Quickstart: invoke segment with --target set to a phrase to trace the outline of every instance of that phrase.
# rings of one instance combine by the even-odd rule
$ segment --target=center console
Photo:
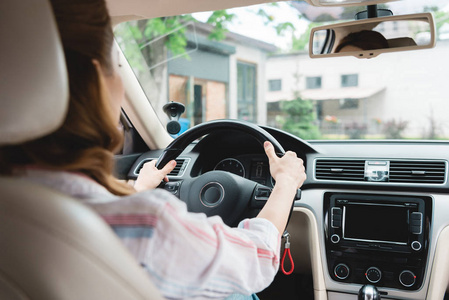
[[[339,282],[363,284],[372,284],[376,286],[408,290],[416,290],[420,288],[423,281],[428,251],[429,225],[431,221],[431,197],[426,197],[387,195],[379,195],[344,193],[325,193],[324,199],[325,241],[328,270],[330,277],[334,280]]]

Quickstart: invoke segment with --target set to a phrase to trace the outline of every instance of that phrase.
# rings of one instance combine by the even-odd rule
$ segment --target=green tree
[[[154,58],[152,54],[153,49],[156,43],[160,48],[160,39],[165,47],[174,56],[182,54],[186,55],[186,50],[188,46],[188,38],[186,34],[186,25],[192,22],[198,22],[195,18],[188,14],[184,15],[157,18],[128,22],[129,31],[130,31],[139,48],[150,66]],[[212,30],[209,35],[208,39],[219,41],[224,39],[228,31],[227,26],[236,19],[236,15],[226,10],[218,10],[211,13],[210,17],[208,18],[207,23],[212,25]],[[289,31],[294,32],[296,27],[290,22],[280,22],[277,20],[264,9],[260,8],[255,14],[264,19],[265,25],[274,27],[278,35],[281,35]],[[277,2],[266,5],[278,6]],[[158,43],[154,42],[156,39]]]
[[[322,25],[322,23],[313,22],[309,22],[307,30],[298,37],[292,35],[292,42],[291,51],[299,51],[306,50],[308,49],[308,45],[309,43],[311,30],[315,27]]]
[[[316,115],[314,111],[314,107],[312,101],[308,100],[303,100],[298,93],[298,95],[294,100],[281,102],[281,110],[285,115],[282,126],[282,129],[294,135],[306,140],[315,139],[319,139],[321,135],[318,128],[314,123],[316,120]]]
[[[439,29],[445,24],[448,24],[449,22],[449,12],[440,11],[438,7],[439,6],[425,6],[424,8],[424,12],[432,12],[434,16],[435,21],[435,25],[437,34],[439,33]]]
[[[168,80],[166,77],[167,62],[170,57],[178,57],[182,56],[189,59],[188,52],[193,45],[194,39],[190,36],[191,32],[188,27],[193,28],[192,24],[198,21],[191,15],[176,16],[157,18],[146,20],[131,21],[120,25],[115,29],[116,33],[116,38],[134,71],[138,73],[138,77],[142,79],[141,84],[145,91],[148,98],[152,99],[152,104],[157,103],[155,109],[159,111],[166,102],[166,99],[163,99],[165,84]],[[224,39],[228,31],[227,26],[236,19],[236,15],[226,10],[219,10],[212,12],[206,23],[211,24],[212,29],[208,37],[209,39],[219,41]],[[291,23],[276,19],[266,10],[262,8],[254,13],[263,18],[266,25],[275,28],[278,34],[283,34],[287,31],[294,31],[294,27]],[[274,3],[266,5],[277,6],[278,4]]]

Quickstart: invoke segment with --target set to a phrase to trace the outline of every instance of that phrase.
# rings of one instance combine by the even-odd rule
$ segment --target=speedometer
[[[220,170],[229,172],[240,176],[245,177],[245,169],[242,163],[236,159],[230,158],[226,158],[218,163],[215,167],[214,170]]]

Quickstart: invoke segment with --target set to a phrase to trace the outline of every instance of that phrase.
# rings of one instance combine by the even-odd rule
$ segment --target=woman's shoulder
[[[149,190],[125,196],[118,196],[114,195],[101,185],[87,176],[80,173],[76,173],[60,171],[54,171],[39,169],[27,169],[23,176],[24,179],[37,184],[43,185],[75,198],[79,200],[83,203],[93,208],[101,214],[113,214],[120,213],[124,214],[151,213],[157,213],[167,205],[174,207],[180,210],[185,210],[185,204],[170,193],[161,189]]]
[[[24,180],[56,190],[62,193],[78,199],[85,199],[94,197],[105,198],[113,196],[108,190],[87,176],[79,173],[33,168],[28,168],[21,173],[21,176]]]

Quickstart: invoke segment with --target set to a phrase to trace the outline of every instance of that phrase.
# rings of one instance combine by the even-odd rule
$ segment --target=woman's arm
[[[273,223],[281,234],[282,234],[286,226],[292,203],[297,190],[302,185],[306,178],[305,169],[302,160],[298,158],[294,152],[287,151],[283,157],[279,158],[275,153],[273,145],[269,142],[265,142],[264,147],[269,160],[270,168],[270,172],[272,176],[276,181],[274,188],[267,202],[257,217],[266,219]]]

